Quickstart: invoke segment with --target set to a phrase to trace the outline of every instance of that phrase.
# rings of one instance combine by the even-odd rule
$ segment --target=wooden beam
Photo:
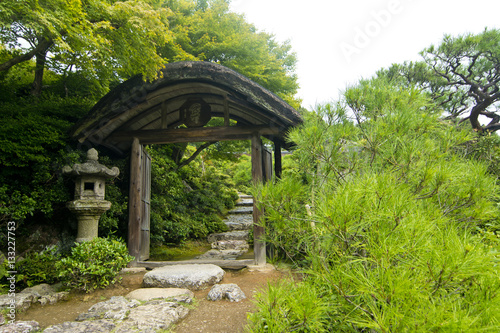
[[[141,177],[142,173],[141,166],[141,145],[138,138],[133,138],[130,162],[130,180],[129,203],[128,244],[129,254],[135,257],[134,261],[129,265],[134,266],[140,259],[140,247],[141,225],[141,216],[142,212],[141,197],[141,188],[142,184]]]
[[[261,223],[262,212],[258,208],[255,200],[254,199],[253,208],[253,221],[254,243],[254,253],[255,265],[262,266],[266,264],[266,245],[262,238],[264,237],[265,233],[264,227],[260,225]],[[252,178],[255,183],[263,182],[262,154],[263,150],[263,146],[261,138],[257,135],[252,136],[251,148],[252,170]]]
[[[145,261],[137,262],[137,266],[139,267],[154,268],[172,265],[195,264],[211,264],[216,265],[224,269],[232,269],[237,270],[245,268],[245,267],[254,265],[254,260],[250,259],[230,260],[202,260],[194,259],[192,260],[168,261]]]
[[[227,94],[225,94],[224,97],[224,103],[223,101],[224,107],[224,126],[228,127],[229,125],[230,127],[230,122],[229,107],[229,103]]]
[[[114,141],[129,141],[133,138],[138,138],[142,144],[159,144],[174,143],[193,142],[216,141],[241,140],[248,140],[255,136],[276,136],[280,134],[280,130],[276,127],[260,126],[231,126],[229,127],[212,127],[190,128],[166,129],[148,130],[126,131],[115,132],[110,139]]]
[[[160,124],[161,129],[166,129],[168,126],[167,127],[168,109],[168,104],[165,100],[161,105],[161,126]]]

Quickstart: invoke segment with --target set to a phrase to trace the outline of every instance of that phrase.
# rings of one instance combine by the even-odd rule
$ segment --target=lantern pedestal
[[[89,241],[98,237],[98,225],[101,215],[111,207],[111,202],[103,200],[76,200],[67,203],[68,209],[77,215],[78,225],[78,229],[76,241],[79,242]]]

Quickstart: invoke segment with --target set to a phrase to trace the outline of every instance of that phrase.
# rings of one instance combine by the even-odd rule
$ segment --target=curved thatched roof
[[[302,119],[298,112],[280,98],[244,76],[221,65],[207,62],[178,62],[169,64],[161,71],[162,77],[151,83],[144,82],[140,76],[133,77],[112,90],[95,105],[87,117],[81,120],[71,133],[72,137],[83,143],[87,142],[94,146],[102,145],[118,151],[126,151],[132,142],[131,135],[135,133],[145,133],[161,135],[162,131],[171,130],[182,124],[180,108],[189,100],[194,98],[202,100],[210,106],[212,117],[223,117],[232,119],[237,121],[237,126],[248,127],[266,127],[274,129],[272,139],[281,139],[288,129],[301,123]],[[261,134],[270,136],[270,131]],[[232,125],[229,130],[235,130]]]

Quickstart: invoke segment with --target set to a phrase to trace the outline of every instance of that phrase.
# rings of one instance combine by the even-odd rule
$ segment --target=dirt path
[[[226,301],[211,302],[206,299],[209,289],[195,292],[196,306],[190,310],[189,315],[171,329],[173,333],[190,333],[197,332],[212,333],[224,333],[243,332],[247,317],[247,313],[253,311],[254,307],[251,301],[257,290],[265,287],[268,282],[277,281],[288,274],[277,270],[268,271],[251,271],[246,269],[239,271],[227,271],[221,283],[235,283],[241,288],[248,298],[238,303]],[[34,306],[24,313],[17,315],[17,320],[34,320],[40,323],[42,328],[67,321],[72,321],[81,313],[85,312],[94,304],[108,299],[113,296],[123,296],[135,289],[140,288],[144,273],[126,275],[120,284],[103,290],[99,290],[89,294],[73,294],[69,301],[59,303],[54,305]]]

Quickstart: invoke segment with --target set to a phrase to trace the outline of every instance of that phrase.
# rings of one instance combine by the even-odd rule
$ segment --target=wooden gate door
[[[141,221],[140,242],[140,260],[143,261],[149,259],[150,251],[150,208],[151,186],[151,158],[143,147],[142,151],[141,162],[142,176],[141,182],[142,186],[141,205],[142,217]]]

